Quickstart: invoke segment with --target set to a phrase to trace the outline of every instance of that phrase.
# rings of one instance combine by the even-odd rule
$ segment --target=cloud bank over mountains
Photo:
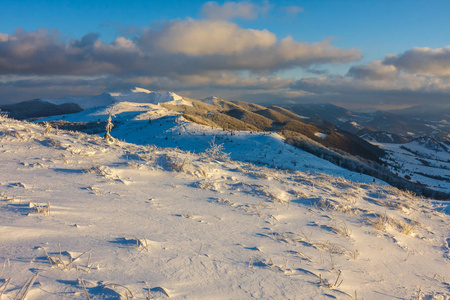
[[[421,48],[414,48],[399,55],[387,55],[383,62],[386,65],[393,65],[398,69],[410,73],[414,73],[427,75],[444,76],[450,76],[450,45],[439,49]]]
[[[388,104],[400,106],[410,104],[449,104],[450,92],[450,46],[438,49],[422,48],[414,48],[397,55],[386,55],[383,60],[374,61],[366,65],[356,65],[351,67],[345,76],[332,76],[326,77],[304,78],[290,84],[290,89],[305,91],[317,95],[326,96],[336,101],[352,103],[356,105],[365,105],[364,100],[370,104],[375,104],[380,108]]]
[[[26,32],[19,29],[12,35],[3,34],[0,43],[0,74],[29,75],[89,75],[112,74],[137,75],[164,75],[173,73],[186,74],[200,74],[207,71],[244,71],[269,73],[297,67],[306,67],[316,64],[332,63],[337,64],[359,60],[361,56],[356,49],[344,49],[335,47],[328,41],[314,43],[298,42],[289,37],[280,40],[272,33],[266,30],[243,29],[234,23],[226,21],[198,20],[189,19],[185,20],[168,22],[159,29],[149,29],[139,36],[133,38],[119,37],[111,43],[105,43],[100,40],[98,34],[90,33],[78,40],[64,40],[59,32],[42,30],[31,32]]]
[[[335,47],[330,40],[315,42],[298,41],[289,36],[282,38],[265,29],[261,30],[244,28],[231,20],[236,19],[252,20],[274,8],[266,2],[259,6],[250,2],[226,2],[221,5],[215,2],[206,2],[201,9],[202,19],[192,19],[174,20],[161,23],[132,36],[121,36],[110,42],[102,41],[98,33],[88,33],[80,39],[69,39],[56,30],[26,31],[18,28],[13,34],[0,33],[0,101],[6,102],[41,97],[80,95],[136,85],[158,90],[173,90],[195,96],[205,96],[212,94],[237,98],[241,95],[246,95],[246,100],[273,102],[284,101],[308,101],[354,103],[371,105],[380,95],[401,105],[408,101],[413,105],[422,97],[429,94],[442,102],[450,94],[450,46],[435,49],[425,48],[413,48],[400,54],[386,55],[384,59],[365,64],[355,65],[362,57],[360,49]],[[353,63],[346,75],[335,75],[322,72],[301,78],[283,75],[285,71],[299,69],[307,70],[319,67],[326,70],[329,65]],[[278,8],[288,14],[303,13],[303,8],[295,6]]]

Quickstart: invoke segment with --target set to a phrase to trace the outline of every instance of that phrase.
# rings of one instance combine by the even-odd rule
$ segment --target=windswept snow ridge
[[[118,93],[109,93],[114,98],[116,102],[123,102],[146,103],[151,103],[153,104],[164,103],[176,105],[192,105],[189,101],[185,101],[182,97],[172,92],[155,92],[140,88],[137,87],[129,91]]]

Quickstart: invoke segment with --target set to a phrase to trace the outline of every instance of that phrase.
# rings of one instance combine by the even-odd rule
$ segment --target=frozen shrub
[[[210,147],[205,151],[205,155],[213,159],[222,160],[230,160],[229,153],[224,153],[223,150],[223,144],[216,144],[215,142],[215,138],[213,138],[213,140],[209,143]]]

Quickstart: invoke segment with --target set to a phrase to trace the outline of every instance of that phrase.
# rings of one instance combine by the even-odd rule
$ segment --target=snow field
[[[405,299],[449,299],[449,211],[445,203],[422,199],[388,186],[368,183],[370,178],[357,182],[323,173],[271,169],[228,158],[219,150],[220,140],[205,153],[195,153],[174,149],[132,144],[116,140],[110,143],[97,136],[58,130],[49,131],[38,125],[1,118],[0,123],[1,157],[0,192],[0,299],[149,299],[389,299],[393,297]]]

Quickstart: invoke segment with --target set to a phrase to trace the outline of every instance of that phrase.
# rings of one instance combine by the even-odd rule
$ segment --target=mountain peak
[[[119,96],[137,94],[142,94],[140,93],[147,94],[156,93],[154,92],[143,88],[137,87],[135,87],[128,90],[125,90],[117,92],[111,92],[107,93],[114,97]]]
[[[152,93],[152,91],[138,87],[136,87],[130,91],[133,93]]]
[[[118,102],[126,102],[149,103],[161,103],[175,101],[180,101],[184,99],[175,93],[169,91],[157,92],[138,87],[125,91],[121,92],[108,93]]]
[[[206,97],[202,99],[201,100],[201,101],[206,103],[209,104],[213,104],[214,100],[221,101],[219,100],[224,100],[220,98],[215,96],[208,96],[210,97]]]

